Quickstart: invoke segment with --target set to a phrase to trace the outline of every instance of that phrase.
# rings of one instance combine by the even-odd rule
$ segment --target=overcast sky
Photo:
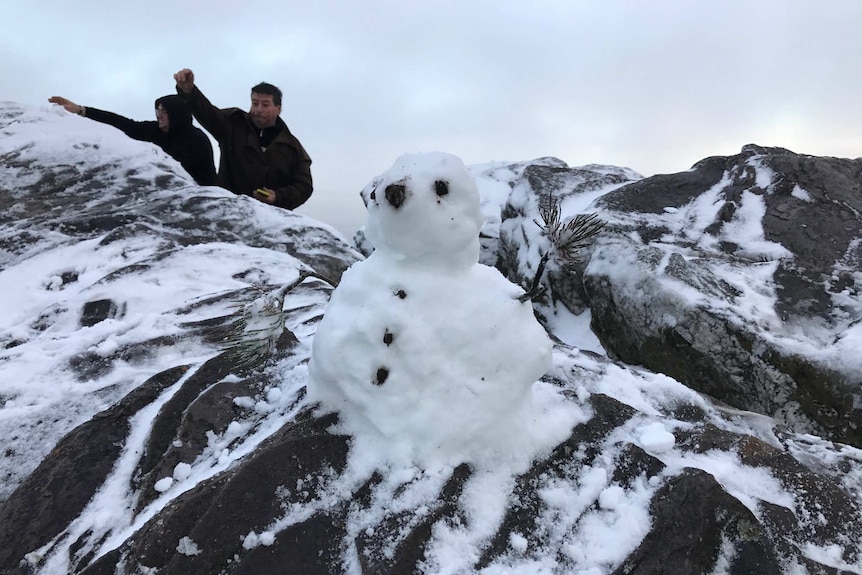
[[[192,1],[24,0],[4,6],[0,34],[0,99],[44,106],[53,94],[137,119],[153,119],[153,99],[174,91],[173,72],[191,67],[203,92],[219,107],[248,107],[250,87],[260,81],[273,82],[285,92],[282,116],[313,158],[314,196],[300,211],[352,234],[366,219],[358,191],[403,153],[440,150],[456,154],[468,164],[556,156],[572,166],[599,163],[629,167],[644,175],[684,171],[704,156],[736,154],[745,143],[785,147],[800,153],[856,158],[862,154],[862,0],[534,0],[526,1],[416,0]]]

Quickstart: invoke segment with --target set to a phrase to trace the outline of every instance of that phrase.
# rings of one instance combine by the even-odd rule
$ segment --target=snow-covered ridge
[[[7,439],[7,452],[0,466],[0,496],[6,496],[66,432],[106,408],[158,371],[158,365],[200,361],[214,350],[187,340],[181,325],[201,318],[195,312],[178,315],[177,310],[202,297],[288,281],[310,263],[324,274],[335,275],[358,257],[328,226],[282,210],[261,209],[259,204],[217,188],[198,188],[177,162],[152,145],[132,141],[113,129],[54,109],[5,105],[0,110],[2,172],[0,282],[5,292],[0,304],[3,376],[0,385],[0,430]],[[21,431],[22,426],[35,428],[39,442]],[[87,320],[89,309],[94,309],[103,321]],[[47,420],[55,425],[38,426]]]
[[[338,417],[317,412],[306,396],[312,342],[333,288],[322,278],[338,273],[360,258],[324,225],[216,189],[195,187],[172,161],[156,150],[67,115],[9,104],[0,106],[0,177],[0,204],[0,237],[4,250],[0,280],[5,296],[0,317],[0,433],[10,439],[0,457],[0,571],[51,574],[155,571],[185,573],[276,572],[288,565],[302,573],[648,573],[672,564],[682,573],[760,572],[814,573],[829,569],[861,573],[862,451],[786,429],[772,418],[714,402],[671,377],[556,342],[549,371],[529,388],[535,402],[553,416],[541,424],[563,438],[534,453],[526,470],[516,442],[505,443],[515,457],[487,470],[468,463],[432,466],[384,457],[365,441],[338,433]],[[241,368],[235,354],[220,349],[239,308],[259,309],[260,298],[285,285],[284,332],[276,339],[272,359],[259,371]],[[563,182],[568,167],[544,160],[513,178],[512,194],[480,202],[484,226],[491,204],[501,205],[499,241],[515,254],[511,271],[536,269],[529,259],[540,249],[520,243],[516,231],[534,225],[526,174]],[[552,291],[561,298],[541,309],[554,336],[562,324],[586,331],[574,301],[576,275],[559,266]],[[622,176],[617,193],[645,181],[617,170],[594,169]],[[508,179],[505,167],[470,169]],[[446,362],[446,356],[432,351],[422,365]],[[568,201],[578,203],[582,188],[571,186]]]

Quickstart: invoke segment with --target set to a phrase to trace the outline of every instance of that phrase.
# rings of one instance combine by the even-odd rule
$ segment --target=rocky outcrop
[[[523,467],[478,468],[466,463],[430,468],[374,461],[354,438],[341,434],[337,415],[323,413],[306,399],[310,345],[332,289],[330,280],[360,256],[318,223],[215,189],[194,187],[174,162],[143,144],[83,129],[79,118],[4,104],[0,112],[0,202],[4,202],[0,238],[8,248],[0,273],[17,287],[0,325],[4,379],[0,384],[0,433],[6,440],[0,459],[0,573],[45,575],[137,573],[442,573],[853,573],[862,571],[862,453],[698,394],[662,372],[725,384],[708,390],[738,403],[729,391],[749,380],[769,385],[766,366],[722,375],[722,366],[699,355],[681,361],[671,340],[661,369],[647,370],[557,343],[552,368],[532,389],[543,423],[555,424],[561,440]],[[604,212],[610,224],[590,255],[582,300],[567,300],[566,290],[550,285],[551,300],[579,310],[587,293],[609,331],[602,335],[618,357],[650,349],[637,339],[654,319],[631,314],[636,301],[625,274],[643,294],[641,307],[676,317],[677,324],[713,330],[713,354],[741,354],[731,343],[744,340],[765,365],[788,347],[765,337],[766,317],[739,305],[744,296],[773,294],[761,284],[751,287],[717,265],[737,261],[753,242],[738,241],[736,252],[705,240],[713,267],[703,266],[674,243],[669,221],[659,236],[645,214],[678,214],[690,201],[680,196],[678,203],[627,217],[615,207]],[[493,165],[476,169],[501,187],[483,211],[513,200],[512,217],[486,227],[486,239],[515,247],[518,230],[530,230],[534,188],[586,207],[610,188],[637,179],[626,170],[597,167],[574,169],[544,160],[536,165]],[[271,352],[263,365],[248,363],[249,349],[236,343],[237,329]],[[280,285],[284,296],[266,330],[254,321]],[[527,278],[531,257],[510,258],[510,273]],[[777,268],[783,256],[741,268],[743,275]],[[619,317],[632,322],[630,339],[610,335]],[[678,288],[663,292],[645,280],[658,274]],[[759,247],[767,257],[782,253],[772,239]],[[672,337],[698,342],[687,327]],[[801,353],[797,372],[816,365]],[[270,339],[259,336],[274,325],[285,328]],[[830,330],[853,320],[834,316]],[[525,243],[522,254],[539,253]]]
[[[557,304],[574,314],[581,314],[587,307],[582,280],[582,266],[564,263],[553,250],[547,234],[542,229],[546,225],[539,208],[555,202],[563,213],[574,214],[586,210],[595,199],[620,186],[641,179],[640,175],[628,169],[610,166],[592,165],[572,168],[561,163],[557,165],[531,164],[522,169],[517,180],[511,181],[512,191],[502,208],[496,257],[493,263],[513,282],[523,286],[530,286],[538,269],[541,255],[550,252],[543,281],[544,293],[533,300],[538,312],[544,316],[552,315]]]
[[[778,417],[791,425],[846,443],[862,446],[862,364],[854,353],[862,311],[860,264],[862,257],[862,161],[799,155],[783,149],[746,146],[738,156],[702,160],[689,172],[651,177],[608,193],[598,203],[610,224],[597,240],[584,279],[592,313],[593,328],[610,354],[623,361],[660,371],[735,406]]]
[[[862,254],[862,205],[860,201],[862,161],[804,156],[784,149],[750,145],[737,156],[707,158],[686,172],[642,178],[627,170],[602,166],[529,165],[508,180],[513,190],[502,207],[495,264],[513,281],[528,287],[546,253],[550,258],[541,282],[544,292],[534,299],[537,313],[549,327],[563,321],[560,316],[589,314],[593,330],[611,357],[670,375],[685,384],[735,406],[773,416],[803,432],[811,432],[858,446],[862,440],[862,362],[853,350],[862,342],[862,307],[860,265]],[[596,213],[607,223],[592,247],[583,250],[583,263],[564,262],[544,231],[540,207],[558,201],[565,223],[578,214]]]
[[[166,573],[261,573],[287,565],[306,574],[438,572],[434,557],[442,533],[458,526],[467,545],[459,572],[502,572],[544,562],[555,572],[572,572],[595,562],[583,554],[601,552],[607,555],[596,563],[615,573],[702,573],[724,568],[734,572],[784,573],[797,564],[812,572],[837,572],[805,553],[812,547],[833,549],[826,555],[839,564],[858,565],[862,538],[859,497],[858,454],[820,443],[803,448],[794,434],[773,438],[772,442],[725,429],[740,423],[737,411],[724,414],[693,396],[650,400],[650,410],[661,409],[677,445],[669,452],[644,438],[641,446],[624,439],[649,421],[643,412],[604,394],[574,393],[587,380],[598,389],[613,366],[605,360],[584,363],[575,352],[564,361],[569,378],[550,383],[572,391],[571,401],[581,404],[587,415],[564,442],[522,474],[514,477],[497,527],[485,533],[471,498],[484,479],[466,464],[436,476],[390,477],[386,469],[350,470],[351,438],[330,432],[336,416],[317,417],[296,395],[280,426],[233,464],[196,481],[167,501],[150,498],[140,511],[141,520],[119,547],[98,549],[106,534],[73,528],[72,517],[88,514],[59,488],[74,489],[82,503],[97,495],[100,481],[80,482],[81,448],[74,438],[89,437],[95,442],[111,440],[104,423],[140,407],[140,394],[177,377],[166,371],[107,413],[73,432],[0,508],[1,569],[11,573],[49,572],[53,553],[70,554],[69,572],[91,574],[155,570]],[[199,438],[220,428],[193,424],[188,417],[168,422],[162,414],[174,411],[165,405],[153,430],[169,437]],[[740,472],[752,477],[767,472],[775,492],[741,497],[746,477],[732,478]],[[828,474],[806,467],[793,452],[819,456],[828,453],[836,470]],[[605,525],[620,535],[617,548],[590,547],[590,535],[601,538],[597,525]],[[212,379],[212,373],[231,369],[220,355],[187,379]],[[144,458],[131,478],[139,498],[155,491],[141,477]],[[621,521],[634,522],[642,539],[629,539],[631,528],[622,528]],[[153,449],[153,439],[144,452],[160,461],[165,448]],[[186,414],[209,400],[203,396],[189,403]],[[244,378],[238,387],[252,392],[256,384]],[[200,454],[186,454],[185,461],[200,461]],[[245,441],[241,433],[234,438],[235,446]],[[645,385],[658,385],[646,375]]]

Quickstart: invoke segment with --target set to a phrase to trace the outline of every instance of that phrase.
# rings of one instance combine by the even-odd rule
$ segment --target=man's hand
[[[48,99],[49,103],[57,104],[63,107],[67,111],[71,113],[80,114],[83,107],[63,97],[53,96]]]
[[[194,80],[195,80],[193,71],[187,68],[185,68],[174,74],[174,78],[180,91],[187,94],[192,92],[194,88]]]
[[[276,199],[276,194],[274,190],[267,188],[261,188],[254,191],[253,197],[263,202],[270,204],[274,204]]]

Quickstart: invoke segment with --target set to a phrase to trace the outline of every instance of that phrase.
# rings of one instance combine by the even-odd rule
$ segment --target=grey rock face
[[[655,573],[678,574],[709,573],[719,562],[719,552],[722,548],[722,539],[734,542],[729,561],[721,559],[731,573],[782,574],[782,566],[774,546],[753,513],[720,487],[711,475],[699,470],[687,469],[667,483],[655,496],[651,510],[656,520],[656,529],[650,532],[639,547],[614,573],[619,574],[644,574]]]
[[[129,424],[128,419],[153,400],[167,387],[174,384],[187,368],[180,365],[156,375],[126,396],[123,400],[67,434],[37,468],[0,507],[0,565],[7,569],[15,565],[29,552],[43,545],[63,530],[83,509],[97,488],[103,483],[120,454]]]
[[[135,236],[157,236],[162,243],[161,255],[185,246],[217,242],[233,243],[290,253],[320,273],[337,281],[344,269],[361,256],[323,226],[312,220],[285,210],[263,221],[257,205],[248,199],[216,188],[203,188],[190,184],[188,176],[165,156],[155,156],[149,165],[101,165],[87,157],[103,157],[102,145],[85,141],[69,143],[70,153],[64,157],[39,157],[37,131],[28,144],[23,137],[21,147],[2,154],[3,183],[0,187],[0,225],[4,226],[0,246],[0,270],[24,256],[72,241],[99,237],[104,246]],[[0,113],[0,128],[28,121],[24,109],[8,104]],[[70,268],[66,279],[73,281],[76,271]]]
[[[739,156],[703,159],[689,172],[651,177],[612,191],[599,201],[610,224],[597,240],[584,282],[592,311],[593,328],[610,354],[621,360],[663,372],[735,406],[779,417],[791,425],[846,443],[862,446],[862,364],[848,353],[840,353],[842,338],[862,319],[860,259],[862,240],[862,160],[810,157],[775,148],[745,147]]]

